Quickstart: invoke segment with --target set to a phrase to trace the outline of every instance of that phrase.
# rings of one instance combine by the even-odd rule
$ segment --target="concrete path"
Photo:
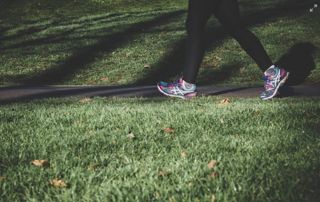
[[[57,97],[69,97],[73,96],[84,97],[93,97],[97,96],[106,97],[158,97],[163,96],[157,91],[156,86],[21,86],[17,87],[4,87],[0,88],[0,104],[31,100],[33,99]],[[205,86],[200,86],[198,89],[199,94],[205,96],[216,96],[218,95],[224,97],[257,97],[263,89],[262,87],[227,87]],[[290,96],[297,97],[315,97],[320,98],[320,85],[302,85],[300,86],[295,86],[285,87],[281,89],[281,97],[286,97]]]

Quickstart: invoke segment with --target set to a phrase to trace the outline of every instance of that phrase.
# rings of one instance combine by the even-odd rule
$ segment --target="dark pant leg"
[[[265,70],[272,65],[272,61],[266,52],[259,39],[242,24],[240,17],[239,8],[237,0],[222,0],[218,6],[214,13],[220,22],[234,38],[238,41],[241,46],[252,58],[257,64],[261,69]]]
[[[209,18],[213,12],[212,8],[214,0],[189,0],[188,16],[186,24],[187,30],[186,53],[186,62],[183,73],[183,79],[190,83],[195,83],[196,78],[204,53],[204,38],[205,26]]]

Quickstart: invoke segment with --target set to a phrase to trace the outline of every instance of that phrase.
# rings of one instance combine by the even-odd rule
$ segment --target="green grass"
[[[287,98],[264,102],[257,99],[231,99],[231,104],[219,105],[221,97],[201,97],[188,101],[154,98],[150,99],[134,98],[127,99],[105,98],[82,99],[78,98],[46,99],[0,105],[0,201],[213,201],[261,201],[320,201],[320,173],[319,140],[320,106],[319,99],[303,98]],[[186,1],[180,0],[79,0],[67,1],[27,0],[11,1],[5,0],[0,2],[0,86],[24,84],[88,84],[111,85],[155,83],[159,79],[167,80],[175,78],[182,69],[184,58]],[[258,35],[273,60],[277,61],[293,47],[299,47],[290,56],[292,66],[307,70],[305,83],[320,83],[319,51],[311,52],[303,47],[320,47],[319,9],[312,13],[308,11],[314,1],[265,1],[241,0],[240,4],[242,14],[250,30]],[[233,39],[226,34],[215,19],[210,19],[207,30],[209,35],[208,48],[198,78],[199,84],[231,85],[261,85],[261,72]],[[67,189],[52,187],[49,182],[56,178],[63,179],[68,185]],[[49,168],[37,168],[30,163],[36,159],[49,160]],[[211,170],[207,165],[213,159],[219,163]],[[163,128],[173,128],[173,133],[164,132]],[[172,72],[165,75],[159,72]]]
[[[160,79],[167,80],[174,79],[180,72],[184,64],[184,49],[186,9],[186,1],[136,1],[132,3],[125,1],[68,1],[54,2],[35,0],[16,3],[7,3],[8,7],[1,12],[0,19],[0,35],[2,39],[0,43],[0,85],[35,84],[97,84],[110,85],[155,83]],[[261,40],[272,59],[276,61],[297,43],[306,42],[320,48],[319,25],[319,9],[312,13],[307,9],[313,5],[310,1],[301,2],[299,7],[295,1],[267,1],[259,2],[248,0],[242,0],[240,4],[242,14],[248,26]],[[225,34],[216,20],[212,19],[208,25],[209,40],[207,53],[200,72],[198,84],[245,85],[252,85],[261,84],[261,71],[257,66],[246,54],[235,41]],[[315,67],[306,80],[307,83],[320,83],[319,62],[319,51],[316,51],[313,58],[308,58],[315,65],[303,64],[300,69]],[[169,69],[173,72],[163,75],[158,72],[167,72]],[[299,54],[301,62],[306,59]]]
[[[230,105],[219,105],[221,98],[201,97],[187,102],[164,99],[109,99],[97,98],[85,101],[76,98],[68,99],[53,99],[1,106],[0,142],[0,176],[5,177],[0,180],[0,198],[4,201],[123,201],[210,201],[213,194],[218,201],[318,201],[320,197],[319,187],[320,183],[319,131],[320,113],[319,99],[284,99],[267,102],[263,102],[256,99],[231,99]],[[55,178],[63,179],[68,184],[68,188],[56,188],[49,185],[49,181]],[[39,168],[32,165],[31,160],[44,159],[51,163],[50,168]],[[218,160],[216,168],[209,169],[207,165],[211,160]],[[168,127],[174,129],[174,133],[167,133],[162,130]],[[214,172],[219,175],[213,178],[208,177]],[[181,156],[181,152],[187,152],[186,158]],[[133,133],[135,137],[130,139],[128,133]]]

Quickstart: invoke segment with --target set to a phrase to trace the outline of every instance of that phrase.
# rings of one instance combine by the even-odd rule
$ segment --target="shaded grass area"
[[[33,0],[35,1],[17,1],[21,4],[11,3],[1,16],[0,27],[0,85],[29,84],[103,84],[107,85],[134,84],[153,84],[160,80],[166,80],[173,79],[179,75],[184,65],[185,39],[185,17],[186,1],[137,1],[131,4],[125,1],[66,1],[57,4]],[[267,1],[259,2],[248,0],[240,1],[241,9],[244,19],[249,28],[258,35],[275,62],[285,56],[287,59],[280,62],[285,68],[294,69],[295,75],[305,75],[301,78],[294,78],[292,83],[302,83],[307,77],[307,83],[319,83],[319,53],[316,48],[320,46],[319,28],[319,10],[309,14],[309,7],[313,6],[312,1]],[[241,49],[238,44],[225,33],[216,20],[212,19],[208,26],[208,50],[199,75],[199,84],[214,84],[233,85],[237,84],[250,85],[260,84],[261,71],[256,65]],[[288,54],[293,49],[297,50],[292,54]],[[298,66],[296,61],[301,61]]]
[[[136,0],[69,0],[59,1],[37,0],[2,0],[0,3],[0,19],[4,19],[13,23],[18,23],[22,20],[31,22],[32,21],[44,20],[49,18],[62,20],[65,19],[77,18],[89,15],[98,14],[104,14],[110,12],[136,12],[158,10],[171,8],[179,8],[187,6],[184,0]]]
[[[163,99],[104,99],[100,98],[90,99],[53,99],[1,106],[0,143],[0,196],[3,201],[31,200],[36,201],[148,201],[152,200],[167,201],[211,201],[213,197],[218,201],[318,201],[320,197],[320,161],[318,151],[320,144],[319,134],[320,106],[318,99],[284,99],[267,102],[262,102],[257,99],[231,99],[231,104],[221,105],[219,98],[201,97],[187,102]],[[31,165],[31,161],[37,159],[47,159],[50,163],[50,168],[39,168]],[[55,178],[62,179],[68,184],[68,188],[56,188],[49,185],[49,181]],[[214,168],[209,168],[208,164],[212,159],[218,162]],[[171,132],[165,132],[163,128],[172,128]]]

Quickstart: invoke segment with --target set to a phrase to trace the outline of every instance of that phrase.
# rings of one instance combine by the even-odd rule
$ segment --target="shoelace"
[[[181,85],[180,79],[174,82],[170,83],[169,83],[168,87],[171,88],[180,87]]]
[[[267,89],[267,91],[273,88],[272,82],[271,81],[268,76],[264,76],[262,79],[264,80],[264,87],[266,91]]]
[[[277,77],[275,78],[270,77],[272,76],[265,76],[263,77],[264,83],[264,87],[266,91],[268,91],[274,89],[276,86],[277,81]]]

